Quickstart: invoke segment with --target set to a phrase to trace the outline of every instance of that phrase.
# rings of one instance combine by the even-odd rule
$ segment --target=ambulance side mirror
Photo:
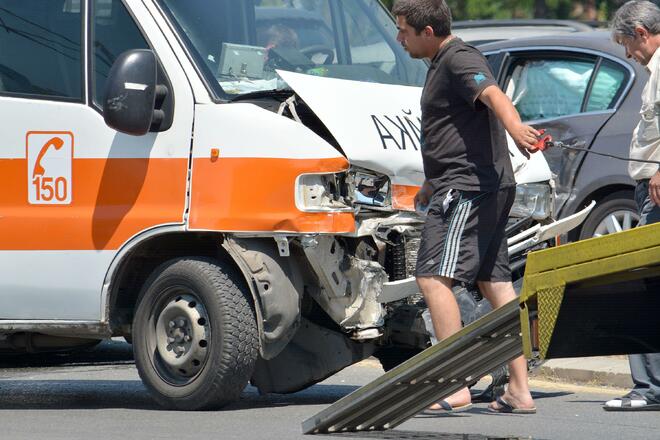
[[[110,70],[106,85],[103,106],[104,120],[108,126],[118,131],[137,136],[143,135],[149,132],[154,123],[159,123],[158,119],[162,119],[162,114],[159,115],[155,109],[157,95],[168,92],[161,89],[166,86],[157,86],[157,76],[158,62],[152,50],[137,49],[122,53],[116,60]]]

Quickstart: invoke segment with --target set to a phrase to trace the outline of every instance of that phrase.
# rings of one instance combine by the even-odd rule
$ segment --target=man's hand
[[[415,208],[423,206],[427,206],[430,202],[432,194],[432,189],[428,181],[424,181],[424,183],[420,189],[417,193],[414,199]]]
[[[508,131],[517,146],[526,157],[529,158],[528,152],[533,152],[537,151],[536,144],[541,133],[532,127],[521,123],[517,123]]]
[[[656,206],[660,206],[660,170],[650,179],[649,186],[649,195],[651,200]]]

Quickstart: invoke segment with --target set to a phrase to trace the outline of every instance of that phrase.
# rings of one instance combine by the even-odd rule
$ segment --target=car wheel
[[[139,298],[133,324],[133,344],[135,360],[141,379],[159,404],[167,408],[183,410],[215,409],[238,399],[253,372],[258,353],[258,331],[250,296],[240,277],[231,269],[220,266],[216,260],[184,258],[169,261],[156,269],[146,284]]]
[[[631,192],[617,192],[603,199],[594,209],[586,219],[580,232],[579,240],[601,236],[630,229],[636,227],[639,221],[639,215],[637,211],[637,207]]]

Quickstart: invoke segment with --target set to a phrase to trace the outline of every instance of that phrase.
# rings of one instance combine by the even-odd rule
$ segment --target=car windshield
[[[334,78],[422,87],[428,65],[424,61],[411,59],[396,40],[396,27],[391,17],[378,0],[158,0],[173,21],[203,75],[219,99],[229,99],[252,92],[285,89],[288,85],[275,73],[278,69]]]

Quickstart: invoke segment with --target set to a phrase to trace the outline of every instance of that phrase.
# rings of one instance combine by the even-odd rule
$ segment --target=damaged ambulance
[[[420,96],[427,64],[410,58],[397,43],[394,20],[377,0],[6,0],[0,10],[0,115],[3,125],[0,169],[6,189],[0,194],[0,349],[6,352],[65,350],[117,335],[132,341],[139,375],[156,400],[166,407],[187,410],[215,408],[237,399],[248,382],[264,393],[287,393],[303,389],[362,359],[394,350],[420,350],[430,343],[421,315],[425,307],[412,277],[423,218],[414,211],[413,198],[423,178],[420,148]],[[521,228],[550,222],[553,193],[549,170],[540,153],[528,161],[511,149],[519,187],[512,223]]]

